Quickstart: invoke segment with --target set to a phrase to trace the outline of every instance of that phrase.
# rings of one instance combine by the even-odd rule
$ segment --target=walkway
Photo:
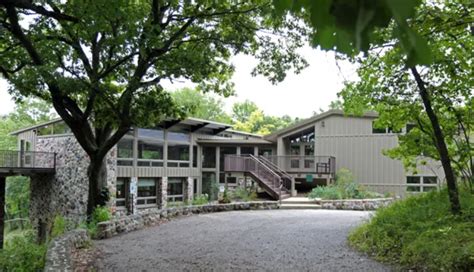
[[[102,271],[387,271],[391,269],[357,253],[348,247],[346,240],[349,231],[368,217],[369,212],[315,210],[275,210],[271,211],[244,211],[206,214],[181,218],[158,226],[96,242],[97,247],[102,251],[103,259],[100,266]]]

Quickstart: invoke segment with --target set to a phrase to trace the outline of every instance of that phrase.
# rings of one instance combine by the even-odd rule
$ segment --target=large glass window
[[[147,142],[143,140],[139,140],[138,143],[138,158],[141,159],[158,160],[162,160],[163,158],[163,145],[164,144],[160,143]]]
[[[248,147],[245,146],[241,147],[241,155],[247,155],[249,154],[254,155],[254,147]]]
[[[140,178],[138,179],[137,190],[137,205],[152,205],[157,203],[157,180],[153,178]]]
[[[216,166],[216,148],[214,147],[208,147],[204,146],[202,149],[202,167],[205,168],[215,168]]]
[[[119,207],[124,207],[126,204],[126,199],[128,182],[128,178],[117,178],[116,185],[116,206]]]
[[[167,191],[167,195],[168,201],[183,201],[184,197],[184,183],[186,179],[187,178],[169,178],[168,180]]]
[[[426,192],[434,190],[437,190],[438,186],[437,187],[438,182],[437,177],[433,176],[422,176],[424,177],[416,176],[407,176],[407,192]]]
[[[168,160],[188,161],[189,161],[189,145],[185,145],[173,144],[169,143],[168,148]]]
[[[117,144],[117,155],[118,159],[117,161],[117,165],[126,166],[132,166],[133,164],[133,140],[131,139],[121,139]]]
[[[172,141],[189,142],[190,140],[190,135],[189,133],[181,132],[173,132],[169,131],[167,137],[168,141]]]
[[[216,176],[215,172],[202,172],[202,192],[203,194],[207,194],[211,200],[213,200],[217,199],[218,190],[218,186],[216,182]]]
[[[154,129],[147,129],[139,128],[138,131],[138,137],[141,138],[146,138],[162,140],[164,139],[164,133],[162,130]]]
[[[259,148],[258,153],[259,156],[263,156],[267,157],[272,155],[272,149],[270,148]]]

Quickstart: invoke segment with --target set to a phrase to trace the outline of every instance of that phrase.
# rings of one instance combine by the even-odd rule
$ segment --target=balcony
[[[56,165],[56,154],[47,152],[21,151],[14,151],[0,150],[0,175],[14,175],[18,174],[25,175],[36,173],[54,173]]]
[[[335,157],[329,156],[308,156],[290,155],[285,156],[268,156],[267,159],[284,171],[290,173],[303,173],[323,175],[328,175],[334,178],[336,166],[336,161]]]

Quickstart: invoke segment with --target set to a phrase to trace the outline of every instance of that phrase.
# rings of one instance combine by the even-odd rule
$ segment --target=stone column
[[[292,177],[291,182],[291,195],[292,197],[296,197],[297,193],[296,189],[295,188],[295,179],[296,178]]]
[[[138,178],[136,177],[131,177],[130,182],[129,188],[128,207],[128,212],[131,214],[136,214],[137,212],[137,194]]]
[[[184,194],[184,201],[192,202],[193,198],[193,191],[194,181],[192,177],[188,177],[184,185],[185,189]]]
[[[161,180],[161,182],[159,182],[158,199],[159,200],[158,207],[160,209],[166,208],[167,204],[167,190],[168,178],[166,177],[162,177]]]

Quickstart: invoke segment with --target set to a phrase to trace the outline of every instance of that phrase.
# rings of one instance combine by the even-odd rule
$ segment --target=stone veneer
[[[123,216],[104,222],[98,224],[97,238],[101,239],[113,237],[121,233],[124,233],[144,228],[144,227],[154,225],[159,223],[163,220],[168,220],[177,216],[194,214],[218,212],[238,210],[265,210],[278,209],[279,205],[277,201],[256,201],[254,202],[248,202],[224,204],[212,204],[196,206],[188,206],[164,209],[159,209],[153,208],[151,209],[139,210],[137,214],[133,215]]]
[[[379,198],[377,199],[356,199],[334,200],[319,200],[319,205],[320,203],[322,209],[353,210],[375,210],[381,207],[385,207],[394,202],[397,198]]]
[[[50,228],[52,218],[57,215],[63,216],[69,219],[73,222],[78,223],[85,218],[87,207],[88,188],[87,171],[89,160],[88,156],[77,142],[73,136],[52,136],[48,137],[38,137],[35,151],[52,152],[56,153],[56,171],[54,175],[32,175],[30,188],[31,192],[30,209],[30,218],[33,226],[38,227],[39,220]],[[111,195],[115,195],[116,172],[116,148],[113,148],[109,153],[106,159],[107,166],[107,184],[110,191]],[[112,200],[109,205],[115,205]]]
[[[75,271],[73,263],[72,252],[74,249],[81,248],[88,246],[91,242],[86,230],[82,229],[76,229],[65,234],[52,240],[49,245],[47,251],[44,271],[50,272],[63,271]]]

